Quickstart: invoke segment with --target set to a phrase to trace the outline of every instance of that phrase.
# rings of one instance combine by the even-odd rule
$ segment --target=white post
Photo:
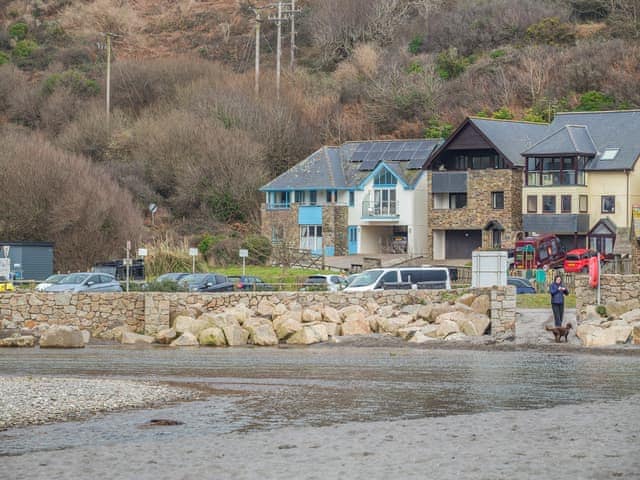
[[[110,74],[111,52],[111,34],[107,33],[107,61],[106,84],[106,111],[107,117],[106,116],[107,131],[110,127]]]
[[[600,255],[598,252],[598,269],[597,298],[597,305],[600,305],[601,303],[601,268]]]
[[[126,292],[129,292],[129,284],[130,270],[129,266],[130,262],[130,254],[131,242],[127,240],[126,249],[126,259],[125,263],[126,273]]]
[[[192,256],[192,273],[195,273],[195,256]]]
[[[246,260],[244,256],[242,259],[243,264],[242,267],[242,276],[245,277],[246,275],[246,267],[245,269]]]

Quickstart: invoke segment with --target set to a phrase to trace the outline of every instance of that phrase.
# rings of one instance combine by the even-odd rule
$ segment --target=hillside
[[[82,254],[83,262],[118,254],[114,247],[128,238],[151,240],[168,236],[214,234],[233,245],[256,225],[260,198],[257,188],[322,145],[356,139],[446,136],[455,124],[469,114],[547,122],[556,111],[637,108],[640,104],[640,0],[301,0],[296,3],[296,70],[289,71],[289,22],[283,22],[283,85],[280,101],[275,95],[275,23],[267,19],[274,9],[261,9],[261,95],[254,95],[254,7],[263,7],[269,2],[173,0],[0,0],[0,129],[14,156],[0,155],[8,208],[0,212],[0,238],[78,242],[96,235],[111,235],[114,242],[101,242],[101,249]],[[22,143],[37,144],[43,162],[53,155],[81,181],[76,169],[86,170],[86,188],[97,188],[87,178],[106,174],[105,191],[119,191],[117,209],[128,202],[126,221],[110,214],[115,208],[93,208],[85,215],[101,216],[96,223],[58,207],[56,196],[42,194],[62,186],[12,167],[30,152],[17,147]],[[106,71],[105,31],[112,33],[111,116],[107,124],[105,111]],[[157,223],[152,226],[145,209],[151,201],[161,207]],[[16,221],[20,218],[50,219],[44,212],[56,210],[55,221]],[[59,266],[76,266],[70,253],[58,258]],[[25,191],[38,198],[25,203]],[[110,195],[100,195],[103,203],[110,204]]]

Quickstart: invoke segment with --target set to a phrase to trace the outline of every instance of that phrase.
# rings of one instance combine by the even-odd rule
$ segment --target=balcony
[[[399,216],[399,206],[397,200],[389,200],[387,201],[366,201],[362,202],[362,218],[370,220],[397,220]]]
[[[467,193],[467,172],[432,172],[432,193]]]
[[[266,206],[266,210],[285,210],[290,209],[290,203],[288,202],[282,202],[278,203],[267,203]]]

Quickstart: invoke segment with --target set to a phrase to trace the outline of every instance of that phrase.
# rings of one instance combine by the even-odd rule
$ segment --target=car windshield
[[[372,284],[378,280],[383,271],[381,270],[371,270],[360,273],[349,286],[352,287],[361,287],[368,286]]]
[[[310,278],[309,276],[305,282],[307,284],[324,284],[327,282],[325,277],[321,276],[311,276]]]
[[[65,274],[55,274],[50,276],[43,282],[46,283],[61,283],[63,279],[68,275]]]
[[[570,261],[575,261],[580,259],[580,256],[575,254],[568,254],[566,257],[567,260]]]
[[[68,275],[59,283],[68,284],[80,284],[92,274],[86,273],[75,273],[73,274]]]
[[[203,283],[207,275],[208,274],[191,274],[182,278],[180,281],[187,284],[192,285]]]
[[[167,274],[160,275],[156,280],[157,282],[161,282],[168,281],[176,282],[180,279],[186,275],[187,274],[181,273],[165,273]]]

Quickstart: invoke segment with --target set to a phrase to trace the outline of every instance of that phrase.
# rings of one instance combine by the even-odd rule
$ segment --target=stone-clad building
[[[457,259],[470,259],[472,251],[479,247],[511,248],[522,233],[522,193],[524,160],[521,153],[544,135],[548,125],[543,124],[476,118],[467,118],[456,130],[432,155],[423,168],[428,171],[427,186],[429,194],[427,206],[428,230],[426,253],[434,260]]]
[[[442,140],[412,140],[348,142],[338,147],[323,147],[260,189],[267,195],[261,211],[262,233],[275,244],[283,242],[290,246],[330,256],[354,254],[401,253],[420,254],[424,252],[427,235],[426,216],[426,172],[422,169],[433,150]]]

